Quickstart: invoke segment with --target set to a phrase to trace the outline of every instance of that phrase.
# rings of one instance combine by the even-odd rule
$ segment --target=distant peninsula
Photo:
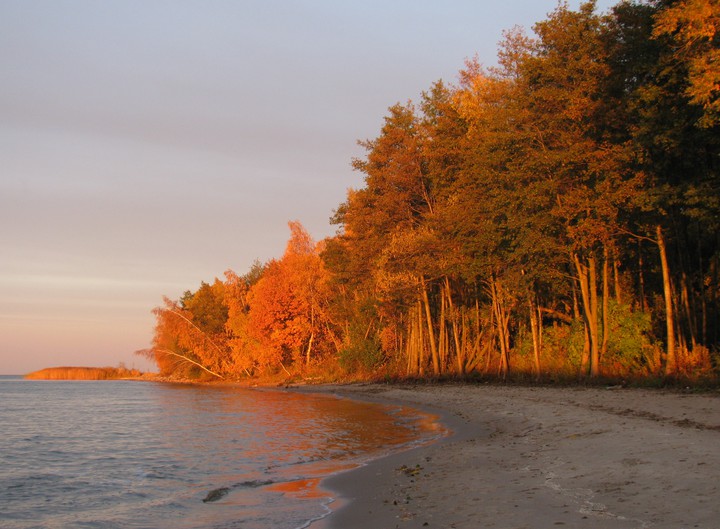
[[[142,372],[136,369],[128,369],[123,366],[117,367],[54,367],[42,369],[25,375],[24,379],[41,380],[110,380],[134,378],[139,378],[143,376]]]

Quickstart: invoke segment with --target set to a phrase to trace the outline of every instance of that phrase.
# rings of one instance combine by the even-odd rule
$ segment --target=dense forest
[[[261,376],[323,376],[422,377],[471,376],[561,378],[717,378],[720,355],[720,0],[651,0],[620,3],[602,15],[590,1],[573,10],[563,3],[528,33],[516,28],[506,32],[498,51],[498,65],[489,69],[469,60],[454,86],[438,80],[417,101],[391,106],[377,138],[361,142],[367,153],[352,164],[364,177],[364,187],[350,191],[334,213],[337,235],[316,243],[298,222],[290,222],[290,238],[283,257],[254,265],[244,276],[231,272],[155,309],[157,321],[152,347],[140,353],[153,359],[164,376],[236,379]]]

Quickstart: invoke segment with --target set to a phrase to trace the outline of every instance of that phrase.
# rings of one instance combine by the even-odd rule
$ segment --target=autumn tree
[[[423,154],[423,136],[416,110],[412,104],[398,105],[390,108],[378,138],[361,142],[367,151],[367,157],[353,161],[354,168],[365,175],[365,188],[348,192],[348,200],[337,210],[335,222],[343,225],[343,233],[328,246],[334,256],[345,255],[344,263],[350,266],[357,278],[355,282],[363,281],[365,295],[379,296],[382,302],[376,306],[377,317],[385,319],[385,329],[394,334],[401,332],[406,306],[426,307],[427,285],[423,272],[393,265],[396,260],[408,257],[397,255],[397,251],[408,237],[424,226],[425,219],[433,212],[431,187]],[[439,360],[433,338],[421,330],[433,351],[432,355],[434,369],[439,371]],[[362,298],[356,299],[355,308],[364,306]],[[355,315],[349,315],[352,321],[363,314],[358,310]],[[354,328],[356,324],[347,322],[347,330]],[[421,314],[427,315],[425,308],[418,308]],[[350,336],[346,333],[346,348]],[[424,350],[425,338],[419,350]],[[379,327],[374,332],[383,332]]]
[[[225,271],[225,293],[224,302],[227,307],[228,313],[225,329],[228,334],[228,345],[229,351],[227,363],[229,371],[236,376],[252,376],[257,366],[258,354],[261,348],[257,340],[253,338],[249,330],[249,318],[250,304],[249,295],[252,288],[262,277],[265,267],[261,262],[255,261],[248,272],[241,277],[232,270]]]
[[[268,263],[261,277],[248,293],[248,333],[257,343],[257,364],[262,369],[281,367],[287,369],[287,364],[292,363],[298,368],[309,365],[315,359],[319,359],[328,354],[333,344],[334,334],[327,312],[329,293],[325,268],[319,256],[319,249],[299,222],[289,222],[291,236],[283,257]]]
[[[219,378],[224,378],[221,373],[225,350],[224,343],[218,340],[219,336],[211,334],[199,326],[204,324],[202,319],[196,323],[194,314],[176,302],[164,297],[164,306],[155,308],[156,324],[152,348],[138,352],[155,361],[162,375],[166,376],[195,378],[203,372]],[[186,292],[184,299],[189,301],[193,297],[191,293]],[[208,288],[208,284],[202,283]],[[201,294],[202,298],[207,294]]]
[[[703,114],[697,123],[702,127],[711,127],[720,124],[720,53],[720,0],[683,0],[670,3],[656,15],[653,31],[653,37],[669,36],[674,44],[672,56],[678,65],[683,65],[687,70],[688,83],[684,92],[692,104],[703,107]]]
[[[655,314],[664,319],[666,348],[664,370],[666,375],[675,376],[708,364],[706,344],[712,342],[708,330],[709,315],[718,308],[711,293],[717,289],[713,267],[717,257],[717,240],[713,235],[718,227],[720,186],[717,160],[719,155],[718,126],[714,124],[712,91],[705,91],[707,78],[700,65],[717,47],[717,6],[701,2],[653,2],[648,5],[629,3],[620,4],[614,8],[608,37],[615,97],[613,102],[619,140],[631,142],[637,155],[631,166],[647,176],[641,204],[629,220],[628,225],[638,241],[646,241],[657,249],[656,264],[663,304],[655,307]],[[637,278],[643,285],[646,278],[641,270]]]

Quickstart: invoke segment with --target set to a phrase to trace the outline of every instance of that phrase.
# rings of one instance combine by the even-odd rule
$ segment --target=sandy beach
[[[485,385],[429,385],[411,386],[357,385],[302,389],[306,391],[326,391],[355,398],[407,404],[439,415],[453,434],[439,442],[376,460],[364,467],[329,478],[323,485],[336,494],[332,515],[312,525],[312,529],[519,528],[720,528],[720,395],[619,388],[544,388]]]

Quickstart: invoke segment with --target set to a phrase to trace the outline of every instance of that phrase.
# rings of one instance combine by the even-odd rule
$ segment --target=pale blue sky
[[[335,232],[328,220],[348,189],[363,181],[350,167],[351,158],[362,154],[355,140],[376,137],[389,105],[417,98],[438,78],[453,83],[466,58],[476,55],[486,65],[493,64],[502,31],[518,24],[529,28],[558,4],[553,0],[458,1],[392,0],[341,1],[195,0],[0,0],[0,319],[0,373],[22,373],[53,365],[116,365],[121,361],[147,370],[150,366],[131,352],[149,345],[154,322],[151,310],[165,295],[174,298],[231,268],[243,274],[257,257],[263,261],[282,254],[288,235],[287,220],[300,220],[317,240]],[[617,2],[601,1],[597,6],[601,12]]]

